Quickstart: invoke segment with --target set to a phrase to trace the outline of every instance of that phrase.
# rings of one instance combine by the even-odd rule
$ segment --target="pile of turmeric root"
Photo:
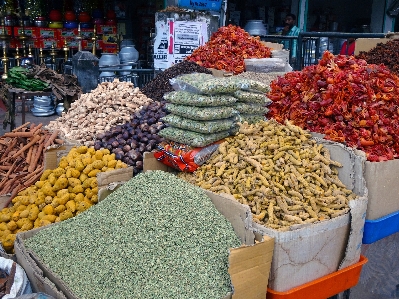
[[[248,123],[241,124],[238,134],[225,140],[207,162],[200,167],[193,174],[179,173],[180,177],[205,189],[218,193],[230,194],[241,203],[250,206],[255,221],[268,227],[282,231],[288,230],[294,225],[316,222],[333,218],[349,212],[348,201],[358,197],[342,183],[338,177],[338,167],[342,167],[341,163],[331,160],[329,150],[321,144],[312,139],[310,134],[302,129],[287,122],[284,126],[272,120],[249,125]]]

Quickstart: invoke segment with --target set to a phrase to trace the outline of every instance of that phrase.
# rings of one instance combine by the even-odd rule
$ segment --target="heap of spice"
[[[163,72],[159,73],[155,78],[144,86],[140,91],[145,95],[155,101],[162,101],[165,93],[170,92],[174,90],[170,84],[169,80],[183,74],[197,73],[201,73],[212,74],[212,72],[206,68],[199,65],[193,62],[187,61],[183,61],[178,63],[167,69]]]
[[[229,71],[235,74],[241,73],[245,70],[244,59],[251,58],[267,58],[271,57],[271,49],[261,43],[259,37],[254,37],[238,26],[229,25],[220,28],[214,33],[206,44],[194,50],[192,54],[186,58],[187,60],[195,62],[207,68],[212,68]]]
[[[0,139],[0,195],[11,194],[10,200],[15,197],[18,192],[28,187],[37,181],[40,177],[44,168],[44,154],[48,147],[55,144],[63,144],[64,140],[58,139],[58,130],[52,132],[43,129],[41,123],[37,125],[28,122],[10,132],[6,132]]]
[[[354,58],[341,55],[336,56],[326,51],[317,65],[306,67],[301,71],[287,73],[284,77],[280,77],[271,83],[271,91],[267,96],[273,101],[268,116],[273,118],[282,123],[287,119],[296,125],[314,132],[325,134],[326,139],[344,143],[351,147],[360,149],[365,152],[369,161],[385,161],[399,157],[399,127],[399,77],[390,72],[386,66],[369,64],[364,60]]]
[[[229,248],[240,246],[241,242],[235,234],[232,226],[224,216],[220,214],[204,191],[183,181],[171,174],[160,171],[151,171],[137,175],[95,206],[76,217],[44,229],[25,241],[25,245],[35,253],[45,265],[58,275],[76,297],[81,299],[96,298],[166,298],[195,298],[204,299],[225,297],[227,293],[232,291],[228,269]]]
[[[375,47],[369,51],[361,51],[356,58],[366,60],[370,64],[383,64],[388,67],[391,71],[397,75],[399,75],[399,40],[392,40],[385,43],[380,43]]]
[[[268,227],[282,231],[290,230],[292,226],[299,224],[312,223],[340,216],[349,211],[348,201],[357,197],[352,191],[347,189],[338,177],[337,167],[343,167],[340,163],[331,159],[329,150],[321,144],[316,144],[309,133],[287,122],[285,126],[273,120],[267,122],[263,121],[250,125],[246,123],[240,124],[239,132],[236,136],[227,138],[219,146],[208,161],[198,168],[193,174],[179,173],[180,177],[203,188],[214,192],[232,194],[239,202],[250,206],[255,221]]]

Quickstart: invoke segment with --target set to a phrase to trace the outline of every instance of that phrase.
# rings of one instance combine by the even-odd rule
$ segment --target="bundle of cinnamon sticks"
[[[44,166],[44,153],[48,147],[54,144],[62,144],[64,140],[57,139],[59,134],[58,130],[51,132],[42,128],[42,124],[35,125],[28,122],[10,132],[6,133],[0,137],[0,195],[11,194],[12,199],[22,190],[28,187],[37,181],[40,177],[43,171]]]

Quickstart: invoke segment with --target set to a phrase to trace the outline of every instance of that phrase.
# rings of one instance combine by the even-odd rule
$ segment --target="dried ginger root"
[[[238,201],[249,206],[253,214],[254,221],[277,230],[286,231],[294,226],[326,220],[345,214],[349,211],[348,201],[358,197],[339,180],[336,167],[342,167],[341,163],[331,160],[329,150],[322,145],[313,140],[308,132],[287,122],[282,125],[273,120],[250,124],[246,123],[240,124],[240,129],[236,136],[227,138],[207,162],[200,167],[192,174],[184,173],[178,174],[182,179],[214,192],[231,194]]]

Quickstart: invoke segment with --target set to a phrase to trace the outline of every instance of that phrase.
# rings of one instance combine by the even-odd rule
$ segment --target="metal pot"
[[[60,104],[57,104],[56,108],[56,112],[58,116],[61,116],[63,111],[64,111],[64,104],[62,103],[58,103]]]
[[[137,61],[139,57],[139,53],[133,45],[130,46],[125,46],[120,50],[119,55],[119,56],[121,63],[128,62],[135,62]]]
[[[105,66],[117,65],[120,64],[120,60],[117,54],[109,53],[102,53],[102,54],[99,60],[99,65],[100,67]]]
[[[257,36],[264,36],[268,34],[267,29],[265,25],[262,20],[249,20],[246,24],[244,28],[244,30],[248,32],[250,35]]]

